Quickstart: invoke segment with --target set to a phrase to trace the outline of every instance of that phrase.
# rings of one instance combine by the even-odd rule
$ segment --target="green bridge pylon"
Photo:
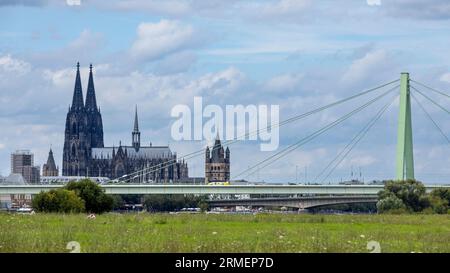
[[[398,128],[397,153],[396,156],[396,179],[399,180],[414,179],[414,170],[413,147],[412,128],[411,107],[409,77],[409,73],[401,73],[400,86],[400,94]]]

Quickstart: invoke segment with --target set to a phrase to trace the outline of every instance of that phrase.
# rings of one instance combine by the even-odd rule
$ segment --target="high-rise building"
[[[33,166],[34,162],[34,157],[32,153],[28,150],[17,150],[17,151],[11,154],[11,173],[17,173],[21,174],[22,170],[24,166]]]
[[[209,147],[206,148],[205,155],[205,183],[212,182],[225,182],[229,181],[230,177],[230,151],[228,146],[225,151],[220,140],[219,135],[217,135],[214,146],[213,146],[211,151]]]
[[[58,176],[59,174],[59,170],[56,165],[55,162],[53,154],[52,149],[50,149],[49,154],[47,161],[47,163],[43,165],[42,171],[42,175],[45,176],[52,176],[50,177]]]
[[[40,183],[40,169],[38,166],[34,166],[34,155],[28,150],[19,150],[11,154],[11,174],[21,174],[27,183]]]

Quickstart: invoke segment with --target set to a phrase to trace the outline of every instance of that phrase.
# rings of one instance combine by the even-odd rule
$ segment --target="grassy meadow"
[[[193,214],[110,214],[97,215],[96,219],[88,219],[85,214],[45,214],[25,215],[0,213],[0,252],[70,252],[66,247],[69,241],[78,241],[82,252],[368,252],[367,243],[372,240],[379,242],[382,252],[450,252],[450,215],[343,215],[273,214],[241,215]]]

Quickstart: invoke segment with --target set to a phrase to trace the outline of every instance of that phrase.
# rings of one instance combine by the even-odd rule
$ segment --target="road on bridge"
[[[101,185],[107,194],[204,194],[246,194],[279,195],[283,194],[290,195],[349,195],[375,195],[385,187],[382,185],[288,185],[284,184],[274,185],[230,185],[226,186],[218,185],[203,185],[181,184],[174,185],[160,184],[128,184],[124,185],[110,184]],[[9,194],[36,194],[42,191],[46,191],[63,187],[63,185],[0,185],[0,195]],[[427,192],[441,187],[450,188],[450,185],[426,185]]]

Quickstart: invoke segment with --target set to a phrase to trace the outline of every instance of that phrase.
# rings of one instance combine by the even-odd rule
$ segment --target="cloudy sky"
[[[43,165],[51,145],[58,163],[61,167],[65,117],[72,98],[76,62],[80,61],[84,93],[87,85],[89,63],[93,63],[98,104],[102,110],[106,146],[131,142],[134,106],[138,104],[143,142],[169,146],[180,155],[202,149],[208,141],[173,141],[169,131],[174,120],[170,115],[171,108],[178,104],[193,105],[193,96],[202,96],[205,104],[279,105],[281,121],[359,92],[399,78],[401,71],[408,71],[413,79],[450,93],[450,3],[446,0],[366,0],[336,1],[288,0],[247,1],[233,0],[140,0],[121,1],[81,0],[81,5],[73,5],[76,1],[39,0],[0,0],[0,174],[7,175],[10,169],[10,153],[18,149],[30,149],[35,155],[36,164]],[[247,178],[269,181],[305,181],[305,166],[308,180],[313,181],[322,170],[373,117],[386,102],[396,99],[396,94],[392,93],[351,119]],[[395,101],[364,138],[337,167],[328,180],[333,183],[351,178],[351,169],[355,179],[361,174],[365,180],[392,178],[395,174],[396,123],[399,103]],[[430,183],[450,182],[450,145],[413,101],[413,118],[416,177]],[[285,126],[280,129],[281,150],[369,100],[374,94]],[[259,141],[246,141],[231,145],[232,176],[273,154],[259,151]],[[417,96],[445,133],[450,136],[450,124],[448,114]],[[201,176],[204,171],[202,157],[189,161],[190,175]],[[450,110],[450,101],[447,97],[429,94],[443,106]]]

